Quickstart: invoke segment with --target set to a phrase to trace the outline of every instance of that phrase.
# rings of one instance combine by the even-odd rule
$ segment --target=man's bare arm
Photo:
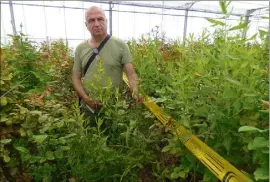
[[[89,98],[84,89],[83,88],[81,80],[82,74],[81,72],[77,73],[73,73],[72,76],[72,81],[73,87],[77,93],[80,98],[84,100],[88,99]]]
[[[82,74],[81,72],[77,73],[72,73],[72,83],[75,90],[80,98],[88,105],[92,108],[95,109],[99,109],[97,108],[101,107],[101,104],[100,103],[89,98],[89,97],[83,88],[81,80]]]
[[[126,63],[124,67],[126,71],[129,82],[130,88],[131,93],[137,93],[138,89],[139,80],[134,68],[132,64],[130,63]]]

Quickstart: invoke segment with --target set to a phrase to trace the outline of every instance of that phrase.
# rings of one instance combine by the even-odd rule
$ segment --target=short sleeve
[[[127,43],[123,42],[123,44],[122,48],[123,46],[122,50],[123,48],[122,57],[121,64],[124,64],[131,63],[133,60],[128,46]]]
[[[80,53],[79,48],[78,46],[75,50],[74,62],[72,71],[74,72],[72,73],[78,73],[82,72],[82,67],[79,51]]]

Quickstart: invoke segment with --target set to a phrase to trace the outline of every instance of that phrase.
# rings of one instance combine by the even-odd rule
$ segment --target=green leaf
[[[43,158],[39,156],[32,156],[29,162],[32,163],[32,164],[37,162],[41,159]]]
[[[268,35],[268,31],[267,31],[260,29],[259,30],[259,34],[260,38],[262,38],[266,35]]]
[[[45,154],[47,159],[50,160],[54,160],[55,159],[54,154],[52,151],[47,151],[46,154]]]
[[[38,118],[38,122],[42,123],[46,121],[48,118],[48,116],[44,115],[43,115]]]
[[[6,106],[8,102],[6,97],[2,97],[0,101],[0,105],[2,106]]]
[[[64,155],[63,156],[63,151],[61,150],[56,150],[54,153],[55,157],[59,159],[62,159]]]
[[[247,67],[246,66],[250,63],[247,61],[245,62],[243,62],[240,67],[241,68]]]
[[[185,178],[185,172],[183,171],[179,172],[178,174],[181,178]]]
[[[1,80],[3,80],[8,81],[12,79],[12,75],[9,74],[8,76],[1,76]]]
[[[174,91],[171,87],[167,86],[166,87],[166,88],[169,92],[174,93],[175,93],[175,89]]]
[[[64,139],[72,137],[78,135],[76,133],[72,133],[70,134],[69,134],[63,137],[60,137]]]
[[[246,40],[246,41],[253,40],[255,39],[258,33],[255,33],[254,35],[247,39]]]
[[[0,122],[4,122],[8,121],[8,118],[4,117],[6,116],[1,116],[0,118]]]
[[[171,173],[170,177],[173,179],[177,179],[179,176],[177,172],[172,172],[174,173]]]
[[[223,14],[227,14],[226,1],[219,1],[220,6]]]
[[[182,168],[180,167],[176,167],[172,170],[177,173],[181,171]]]
[[[10,161],[10,157],[6,155],[4,155],[3,158],[4,158],[4,162],[8,163]]]
[[[13,140],[11,139],[2,139],[0,140],[1,144],[7,144],[11,142]]]
[[[244,28],[246,28],[248,24],[247,22],[243,22],[245,23],[240,23],[240,24],[229,29],[229,31],[236,30]]]
[[[102,125],[104,120],[100,118],[98,118],[98,124],[97,122],[98,128],[99,130],[101,126]],[[122,110],[123,112],[124,112],[124,110]],[[120,115],[122,115],[121,113]],[[118,111],[118,113],[119,113],[119,112]],[[124,114],[124,113],[123,113],[123,114]]]
[[[228,77],[225,77],[225,81],[226,80],[233,84],[237,85],[241,85],[242,84],[238,81]]]
[[[231,147],[231,138],[228,138],[228,137],[224,139],[223,144],[227,151],[229,152]]]
[[[248,149],[250,150],[254,150],[266,147],[269,147],[269,140],[267,140],[263,137],[256,137],[255,139],[248,144]]]
[[[123,109],[119,109],[118,111],[118,115],[122,115],[126,113],[125,112]]]
[[[269,169],[266,167],[262,168],[255,169],[257,170],[255,171],[254,174],[256,181],[261,180],[265,180],[269,179]]]
[[[216,25],[220,25],[223,26],[226,24],[224,22],[213,19],[209,18],[207,18],[208,21]]]
[[[30,111],[30,114],[35,115],[40,115],[41,117],[42,112],[37,110],[33,110],[35,111]]]
[[[34,135],[32,136],[35,142],[38,143],[42,143],[48,136],[49,135]]]
[[[28,154],[30,153],[29,150],[23,147],[18,146],[20,147],[15,147],[15,149],[23,153]]]
[[[172,148],[168,145],[164,147],[161,152],[167,152]]]
[[[267,132],[269,129],[262,130],[252,126],[243,126],[239,128],[238,131],[239,132],[253,131],[257,131],[263,133],[263,132]]]
[[[68,146],[61,146],[60,149],[64,150],[62,151],[66,151],[70,150],[70,147]]]
[[[269,154],[269,149],[267,148],[263,149],[262,148],[262,153],[267,154]]]
[[[183,171],[183,172],[188,173],[190,169],[188,168],[190,167],[185,167]]]
[[[42,163],[46,161],[48,159],[44,158],[41,158],[39,162]]]

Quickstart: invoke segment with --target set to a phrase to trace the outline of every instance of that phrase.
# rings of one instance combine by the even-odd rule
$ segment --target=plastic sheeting
[[[47,39],[51,40],[58,39],[68,39],[70,47],[75,47],[82,41],[90,37],[89,33],[86,29],[84,23],[84,9],[93,5],[103,8],[109,21],[109,6],[108,1],[103,3],[94,2],[78,1],[13,1],[13,6],[17,33],[21,31],[35,41],[43,41]],[[185,8],[189,7],[192,1],[125,1],[129,4],[140,4],[140,6],[117,4],[113,4],[112,21],[112,31],[114,35],[125,40],[132,39],[137,39],[150,32],[158,27],[159,32],[163,32],[167,38],[183,40],[184,28]],[[187,30],[186,37],[192,32],[195,36],[200,34],[205,27],[210,33],[213,29],[205,18],[217,18],[222,16],[212,12],[220,12],[219,1],[196,1],[190,8],[188,13]],[[232,1],[228,9],[233,8],[233,13],[240,14],[244,17],[247,11],[251,9],[264,8],[251,13],[250,19],[250,27],[247,33],[247,38],[257,32],[259,28],[265,27],[269,28],[269,19],[262,19],[261,16],[269,16],[269,11],[265,7],[269,7],[269,2],[265,1]],[[8,39],[6,34],[13,34],[12,30],[11,19],[8,1],[1,1],[1,43],[7,43]],[[226,22],[235,26],[239,22],[240,16],[231,16]],[[172,9],[153,8],[156,6],[172,7]],[[173,8],[182,8],[184,10],[174,10]],[[144,7],[148,5],[153,7]],[[43,7],[45,5],[51,7]]]

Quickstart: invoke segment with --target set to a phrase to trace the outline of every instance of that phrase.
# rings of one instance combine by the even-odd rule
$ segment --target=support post
[[[247,9],[245,16],[245,22],[249,23],[249,15],[251,14],[249,9],[248,11]],[[245,39],[246,38],[247,28],[244,28],[244,29],[242,33],[242,39]]]
[[[185,16],[184,27],[183,38],[183,42],[185,46],[185,40],[187,32],[187,28],[188,18],[188,14],[189,10],[196,2],[197,1],[193,1],[195,2],[187,3],[183,6],[185,6]],[[199,2],[198,0],[197,2]]]
[[[250,22],[249,19],[250,15],[256,11],[257,10],[262,9],[260,8],[256,9],[251,9],[246,11],[245,18],[245,22],[249,23]],[[245,39],[246,37],[246,35],[248,27],[249,26],[245,27],[242,33],[242,38]]]
[[[112,35],[112,1],[110,1],[109,4],[109,22],[110,24],[109,23],[110,27],[110,35]]]
[[[9,1],[10,12],[11,16],[11,22],[13,30],[13,34],[16,35],[17,34],[15,21],[13,7],[12,1]]]
[[[183,42],[185,40],[187,31],[187,27],[188,17],[188,9],[185,10],[185,14],[184,27],[183,38]]]

